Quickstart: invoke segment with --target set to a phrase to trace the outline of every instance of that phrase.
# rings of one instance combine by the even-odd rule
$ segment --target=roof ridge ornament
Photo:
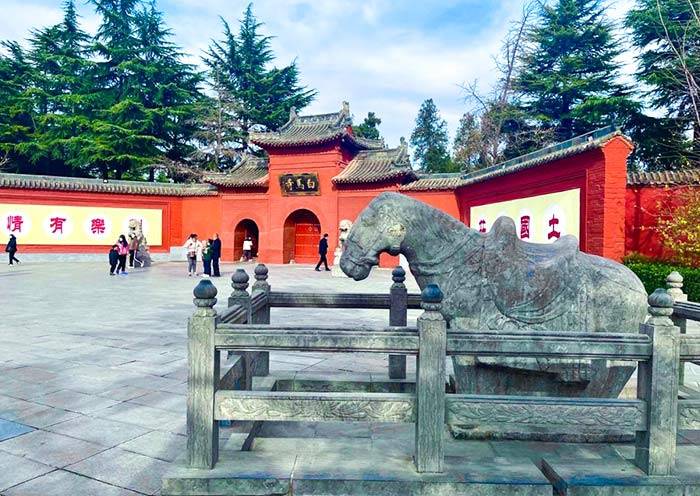
[[[350,105],[348,101],[344,101],[342,102],[341,113],[346,115],[347,116],[351,115],[350,114]]]

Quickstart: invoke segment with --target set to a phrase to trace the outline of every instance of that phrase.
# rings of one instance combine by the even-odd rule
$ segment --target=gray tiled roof
[[[407,178],[412,179],[416,177],[410,163],[407,147],[403,144],[395,149],[369,150],[360,151],[343,170],[343,171],[332,179],[335,184],[356,184],[380,182],[393,179]]]
[[[416,181],[406,184],[400,187],[400,191],[427,191],[454,190],[462,184],[461,173],[445,173],[443,174],[419,174]]]
[[[632,172],[627,174],[627,184],[633,186],[659,186],[682,185],[700,185],[700,168],[687,169],[671,171],[649,172]]]
[[[304,146],[324,144],[338,139],[342,139],[359,149],[380,149],[385,147],[382,140],[371,140],[354,136],[350,130],[352,124],[348,103],[344,102],[342,109],[335,113],[306,116],[298,116],[293,108],[290,112],[290,117],[287,123],[275,131],[263,132],[250,132],[250,141],[264,148]]]
[[[590,150],[600,148],[616,137],[621,137],[632,146],[632,142],[617,129],[612,126],[579,136],[567,141],[549,146],[528,154],[462,176],[463,182],[461,186],[472,184],[537,166],[552,162]]]
[[[268,160],[266,157],[259,157],[247,154],[237,166],[231,170],[224,173],[211,173],[204,176],[204,181],[208,183],[223,187],[232,188],[267,188],[269,179]]]
[[[214,186],[207,184],[182,184],[112,180],[104,181],[99,179],[77,178],[66,177],[0,173],[0,188],[38,189],[43,190],[73,191],[141,195],[182,196],[203,196],[216,195],[217,191]]]

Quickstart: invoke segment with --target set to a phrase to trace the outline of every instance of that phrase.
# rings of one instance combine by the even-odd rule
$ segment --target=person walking
[[[118,265],[116,271],[117,274],[124,275],[128,275],[126,268],[127,257],[129,252],[129,245],[126,238],[122,233],[119,237],[117,242],[118,260]]]
[[[214,238],[211,243],[212,266],[213,272],[213,277],[220,277],[220,273],[219,260],[221,256],[222,246],[222,242],[218,234],[219,233],[215,233]]]
[[[252,240],[250,236],[249,236],[247,237],[246,237],[243,243],[243,254],[245,261],[251,261],[252,259],[252,252],[253,244]]]
[[[131,234],[129,237],[129,267],[132,268],[134,267],[134,260],[135,254],[138,248],[138,240],[135,235]]]
[[[204,275],[206,277],[211,277],[212,252],[211,244],[213,240],[209,238],[204,244],[202,250],[202,256]]]
[[[188,276],[192,276],[196,274],[196,266],[197,256],[199,252],[200,254],[202,248],[200,243],[197,238],[197,234],[192,233],[183,245],[186,249],[187,253],[188,267]]]
[[[320,272],[320,267],[323,262],[326,271],[332,270],[328,266],[327,260],[328,244],[328,235],[329,234],[325,233],[319,242],[319,246],[318,250],[320,257],[319,261],[316,266],[315,270]]]
[[[113,244],[109,252],[110,275],[111,276],[115,276],[115,270],[118,264],[119,259],[118,246],[119,245]]]
[[[9,265],[13,265],[13,262],[22,263],[15,257],[15,253],[18,251],[17,246],[17,242],[16,237],[12,234],[10,234],[10,237],[6,245],[5,250],[9,256]]]

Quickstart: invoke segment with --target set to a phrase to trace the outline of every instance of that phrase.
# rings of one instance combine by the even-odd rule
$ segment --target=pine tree
[[[424,100],[415,122],[415,127],[409,140],[414,150],[414,158],[422,172],[451,172],[458,169],[451,160],[448,150],[447,122],[441,118],[438,110],[432,99]]]
[[[628,14],[625,25],[632,30],[632,43],[640,51],[638,78],[649,90],[646,95],[654,109],[661,111],[667,116],[663,119],[647,118],[640,133],[642,159],[651,168],[674,168],[700,162],[700,6],[696,0],[637,0],[636,5]]]
[[[238,35],[233,33],[228,23],[222,19],[224,30],[224,39],[220,41],[212,40],[204,60],[209,72],[210,81],[220,84],[235,103],[235,111],[231,118],[238,130],[232,138],[231,147],[243,152],[249,151],[248,134],[253,129],[276,129],[286,122],[291,108],[302,109],[312,101],[316,93],[299,85],[299,72],[295,62],[281,68],[270,67],[275,58],[270,46],[270,37],[258,33],[262,24],[257,21],[249,4],[240,23]]]
[[[34,129],[34,111],[31,99],[27,98],[27,93],[31,86],[33,71],[24,51],[17,42],[3,42],[0,46],[7,54],[0,53],[0,160],[4,169],[14,172],[25,172],[30,165],[29,159],[18,149],[22,144],[27,142]]]
[[[369,139],[380,139],[380,135],[378,127],[381,123],[381,119],[376,116],[374,112],[368,112],[367,116],[361,124],[357,126],[353,126],[353,131],[355,135],[359,137],[363,137]]]
[[[605,16],[605,10],[601,0],[556,0],[553,5],[542,2],[539,8],[537,24],[527,36],[527,47],[520,59],[520,69],[515,82],[515,86],[527,115],[542,127],[554,130],[554,137],[558,142],[614,122],[625,123],[638,110],[638,105],[631,100],[625,87],[618,83],[618,67],[615,59],[620,53],[619,44],[613,35],[613,26]]]
[[[35,32],[30,40],[29,58],[34,69],[32,92],[36,100],[34,104],[37,114],[35,120],[36,127],[30,139],[19,147],[32,161],[31,172],[60,175],[87,175],[88,171],[81,160],[76,160],[76,151],[80,145],[80,135],[89,129],[89,116],[93,103],[93,91],[91,73],[94,66],[89,59],[89,36],[80,29],[73,0],[67,0],[64,4],[64,17],[61,23]]]

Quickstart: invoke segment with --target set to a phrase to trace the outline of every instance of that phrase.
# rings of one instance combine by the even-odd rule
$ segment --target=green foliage
[[[618,82],[618,63],[616,59],[620,54],[620,45],[613,35],[613,26],[606,16],[601,0],[557,0],[553,3],[540,2],[537,23],[528,34],[526,41],[526,49],[521,57],[515,87],[523,109],[529,119],[541,128],[554,130],[552,137],[555,141],[562,141],[614,122],[625,123],[638,112],[639,105],[630,98],[628,90]]]
[[[361,124],[357,126],[353,126],[353,131],[355,136],[362,137],[369,139],[380,139],[380,135],[378,127],[381,123],[381,119],[376,116],[374,112],[368,112],[367,116]]]
[[[299,85],[299,71],[295,61],[281,68],[270,67],[275,58],[270,46],[271,37],[263,35],[258,30],[263,24],[257,21],[249,4],[240,23],[238,35],[234,34],[227,22],[223,18],[224,37],[221,41],[212,40],[203,62],[209,70],[209,76],[216,90],[225,92],[232,103],[229,113],[223,115],[232,124],[233,132],[229,133],[230,146],[243,153],[249,149],[248,134],[253,129],[275,129],[286,123],[291,108],[302,109],[312,101],[316,93]]]
[[[409,140],[414,150],[414,158],[421,171],[434,173],[458,171],[458,167],[453,162],[448,151],[448,144],[447,123],[441,117],[437,108],[432,99],[427,99],[421,106],[415,122],[415,127]]]
[[[663,168],[680,167],[700,160],[700,103],[699,98],[700,48],[700,4],[697,0],[637,0],[635,7],[627,15],[626,26],[632,30],[632,43],[639,53],[637,57],[639,69],[637,75],[639,81],[645,84],[646,95],[654,109],[661,110],[666,116],[662,134],[657,128],[651,127],[653,134],[649,136],[642,136],[641,147],[650,149],[648,155],[654,155],[656,151],[663,158],[659,163],[653,164],[653,168]]]
[[[700,268],[693,268],[665,263],[655,262],[638,255],[632,255],[625,258],[623,262],[628,267],[638,276],[644,285],[647,292],[651,293],[658,288],[666,288],[666,277],[674,270],[679,272],[684,277],[683,286],[683,292],[687,294],[690,301],[700,302]]]

